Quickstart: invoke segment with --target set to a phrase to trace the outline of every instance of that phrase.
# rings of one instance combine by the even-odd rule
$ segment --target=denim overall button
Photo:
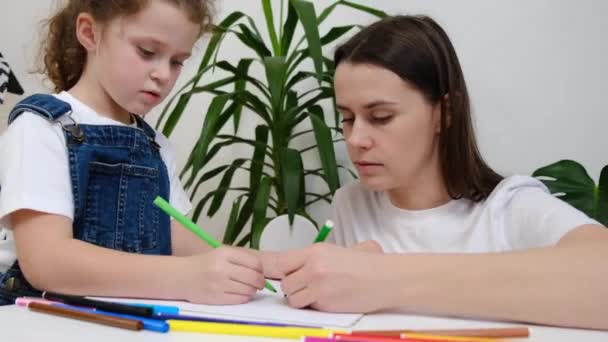
[[[19,285],[19,279],[18,279],[15,277],[11,277],[7,279],[5,285],[5,289],[9,291],[14,291],[18,289]]]

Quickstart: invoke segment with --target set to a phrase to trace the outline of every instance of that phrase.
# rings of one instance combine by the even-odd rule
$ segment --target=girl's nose
[[[159,82],[163,83],[169,80],[169,79],[171,75],[171,68],[170,63],[166,63],[162,62],[156,65],[150,74],[151,78]]]

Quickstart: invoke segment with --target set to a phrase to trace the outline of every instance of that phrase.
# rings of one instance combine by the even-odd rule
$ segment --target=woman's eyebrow
[[[366,109],[371,109],[380,106],[389,105],[397,105],[397,102],[385,100],[378,100],[367,103],[362,107]],[[337,109],[352,112],[352,110],[346,106],[341,104],[336,104]]]

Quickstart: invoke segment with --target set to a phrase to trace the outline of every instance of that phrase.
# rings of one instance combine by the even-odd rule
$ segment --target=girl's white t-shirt
[[[544,184],[537,179],[527,176],[511,176],[500,182],[488,198],[480,202],[475,202],[465,199],[452,200],[445,204],[434,208],[422,210],[404,210],[393,205],[386,192],[376,192],[367,190],[358,181],[343,187],[336,192],[333,203],[335,227],[331,235],[331,240],[340,245],[349,246],[367,240],[376,240],[387,253],[419,252],[459,253],[484,253],[510,251],[555,245],[569,231],[582,225],[599,223],[575,208],[550,194]]]
[[[21,209],[29,209],[47,213],[65,216],[73,220],[74,209],[70,176],[68,154],[65,137],[59,122],[52,122],[38,115],[30,113],[23,113],[12,123],[0,137],[0,226],[11,228],[10,214]],[[168,169],[170,184],[170,203],[182,213],[190,212],[192,206],[179,180],[174,152],[168,140],[158,131],[155,140],[160,146],[160,154]],[[65,91],[53,96],[70,104],[72,108],[72,118],[80,124],[95,125],[127,125],[100,115]],[[10,246],[13,241],[4,241],[0,247],[0,257],[8,260],[6,254],[14,259],[14,246]],[[61,122],[72,123],[65,115],[61,118]],[[1,263],[8,262],[0,260],[0,273],[2,270]]]

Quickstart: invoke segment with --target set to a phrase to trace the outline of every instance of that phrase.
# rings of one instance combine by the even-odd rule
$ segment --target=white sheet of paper
[[[186,315],[212,317],[260,322],[283,323],[324,327],[338,327],[342,328],[349,327],[355,324],[363,315],[359,314],[326,313],[307,309],[295,309],[288,306],[282,292],[278,281],[270,281],[274,287],[279,291],[275,294],[265,289],[257,294],[252,301],[244,304],[236,305],[206,305],[196,304],[180,301],[164,301],[144,299],[139,300],[119,298],[111,300],[122,302],[133,302],[176,306],[180,308],[180,314]],[[100,299],[109,300],[108,298],[98,298]]]

